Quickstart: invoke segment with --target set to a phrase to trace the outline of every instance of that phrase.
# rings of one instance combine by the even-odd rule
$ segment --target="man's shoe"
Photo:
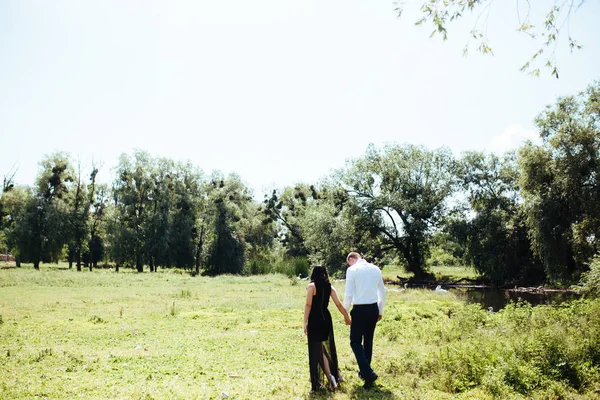
[[[374,374],[368,379],[365,379],[365,382],[363,386],[364,389],[369,389],[373,387],[374,382],[378,379],[378,375],[376,373],[372,373]]]

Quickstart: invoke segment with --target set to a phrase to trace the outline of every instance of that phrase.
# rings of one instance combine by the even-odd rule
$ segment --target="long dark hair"
[[[325,283],[330,284],[328,274],[326,268],[320,265],[315,265],[313,268],[310,278],[310,281],[315,283],[315,284],[319,283],[320,284]]]

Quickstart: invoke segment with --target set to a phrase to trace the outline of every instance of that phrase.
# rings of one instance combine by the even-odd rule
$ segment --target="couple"
[[[346,286],[343,306],[338,297],[335,288],[330,285],[326,269],[321,266],[314,266],[308,286],[304,316],[304,331],[308,337],[309,365],[312,390],[320,390],[324,373],[328,381],[328,388],[333,391],[342,380],[338,365],[332,321],[328,308],[330,296],[344,317],[347,325],[351,325],[350,332],[350,343],[359,367],[359,377],[365,381],[364,388],[369,389],[378,376],[371,367],[373,339],[376,323],[381,320],[385,299],[385,291],[381,272],[378,267],[365,261],[358,252],[350,252],[347,257],[348,267],[346,275]],[[353,307],[350,313],[351,317],[347,314],[351,304]]]

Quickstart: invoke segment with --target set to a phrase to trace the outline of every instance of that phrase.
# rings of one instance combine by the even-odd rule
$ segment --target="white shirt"
[[[367,262],[363,259],[358,259],[356,263],[348,268],[346,274],[346,283],[344,301],[344,307],[348,312],[351,305],[372,304],[377,303],[380,315],[382,315],[385,302],[385,290],[381,272],[377,266]]]

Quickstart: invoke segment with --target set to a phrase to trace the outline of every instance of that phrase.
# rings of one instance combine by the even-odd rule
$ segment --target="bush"
[[[246,267],[246,272],[251,275],[262,275],[267,274],[272,272],[272,268],[271,264],[266,260],[262,259],[252,258],[248,263]]]
[[[455,256],[451,253],[439,246],[436,246],[431,248],[429,257],[426,262],[428,266],[457,266],[461,265],[461,260]]]
[[[307,258],[305,257],[295,257],[292,261],[294,276],[300,276],[305,277],[309,275],[309,262]]]
[[[583,285],[578,289],[584,296],[597,298],[600,297],[600,255],[597,255],[591,262],[589,271],[583,274],[582,279],[580,284]]]
[[[309,275],[309,260],[305,257],[294,257],[282,260],[276,263],[275,264],[270,272],[280,273],[285,275],[289,277],[299,277],[297,276],[305,277]]]
[[[434,389],[449,393],[463,393],[464,398],[478,398],[474,393],[485,393],[498,398],[572,398],[574,393],[582,393],[596,387],[600,379],[600,300],[578,300],[558,306],[533,306],[524,302],[512,303],[499,312],[491,313],[478,306],[453,302],[451,295],[437,296],[433,293],[409,290],[403,293],[404,302],[389,308],[378,330],[391,344],[406,347],[406,357],[400,357],[387,364],[387,368],[398,374],[413,374],[421,381],[425,380]],[[542,393],[541,397],[533,396]]]

